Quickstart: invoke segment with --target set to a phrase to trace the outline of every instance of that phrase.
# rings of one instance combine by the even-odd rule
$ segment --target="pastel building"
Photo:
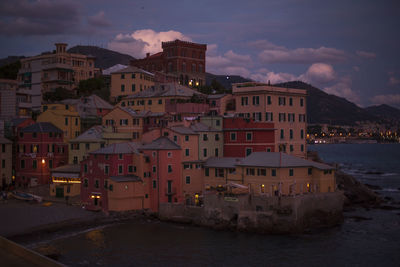
[[[94,76],[95,70],[94,63],[95,57],[78,54],[70,53],[66,50],[67,44],[63,43],[55,43],[56,49],[54,52],[47,52],[40,55],[21,59],[21,67],[18,73],[19,90],[20,89],[26,93],[28,99],[23,99],[30,104],[29,108],[35,111],[40,111],[42,100],[42,93],[51,92],[60,87],[70,90],[72,90],[78,86],[80,81],[95,77]]]
[[[51,179],[50,170],[57,167],[67,164],[68,158],[68,147],[63,141],[63,131],[52,124],[47,122],[39,122],[23,128],[18,131],[17,143],[16,172],[16,186],[32,186],[45,184],[49,184]]]
[[[130,66],[125,68],[111,73],[111,85],[110,96],[112,100],[116,102],[120,100],[122,97],[134,94],[138,92],[142,91],[154,86],[154,74],[139,68],[132,66]]]
[[[114,107],[106,101],[94,94],[89,96],[83,96],[77,99],[66,99],[61,101],[60,103],[71,106],[73,106],[78,113],[80,118],[81,126],[81,133],[87,130],[91,127],[95,125],[100,125],[102,122],[102,117],[112,110]]]
[[[295,156],[306,157],[306,100],[307,94],[306,90],[298,89],[276,87],[260,83],[249,82],[247,83],[240,83],[232,84],[232,92],[235,99],[236,111],[237,116],[245,118],[251,118],[255,121],[265,122],[269,122],[273,123],[276,129],[275,134],[275,151],[281,151]]]
[[[82,181],[81,186],[81,200],[85,208],[89,210],[101,210],[105,212],[141,209],[145,209],[150,207],[150,199],[148,189],[151,184],[151,174],[148,162],[149,160],[145,155],[138,150],[140,147],[139,143],[129,142],[127,143],[119,143],[113,144],[90,153],[88,158],[81,162],[81,168]]]
[[[67,196],[69,197],[76,196],[80,195],[81,180],[80,171],[81,169],[79,164],[69,164],[61,166],[51,169],[50,196],[53,196],[63,198]]]
[[[223,122],[224,136],[223,140],[224,144],[224,150],[223,155],[226,157],[244,157],[249,155],[254,152],[274,152],[276,148],[275,141],[275,132],[274,123],[264,122],[256,122],[251,119],[246,119],[238,117],[233,118],[224,118]]]
[[[79,136],[81,132],[81,124],[79,114],[76,110],[74,106],[67,104],[55,103],[57,104],[47,104],[43,105],[43,111],[37,118],[37,122],[47,122],[51,123],[63,131],[64,142],[69,142],[67,141],[71,139]]]
[[[12,170],[12,163],[13,157],[12,148],[12,142],[9,140],[5,138],[0,136],[0,144],[1,148],[0,153],[0,160],[1,164],[0,173],[0,188],[6,189],[5,188],[9,185],[11,185],[13,181],[12,176],[13,175]]]
[[[78,164],[88,156],[90,152],[94,151],[114,143],[118,143],[127,142],[131,141],[131,134],[127,133],[117,133],[113,132],[111,127],[106,127],[101,125],[97,125],[92,127],[88,130],[83,133],[76,138],[69,140],[69,155],[68,164]]]
[[[177,81],[181,84],[192,86],[201,86],[206,84],[206,53],[207,45],[178,40],[162,42],[162,47],[163,51],[153,55],[147,54],[145,58],[131,61],[131,65],[149,71],[153,73],[158,72],[164,73],[166,75],[175,77]]]
[[[235,102],[234,97],[230,94],[215,94],[213,95],[208,95],[207,97],[209,101],[210,109],[210,113],[213,115],[227,115],[235,112]]]
[[[205,174],[205,187],[211,189],[220,188],[230,184],[238,184],[246,187],[249,193],[253,195],[278,196],[285,195],[294,195],[310,193],[327,193],[336,191],[336,186],[334,174],[335,168],[329,165],[307,160],[280,152],[255,152],[244,158],[211,158],[206,161],[204,170]]]
[[[18,84],[16,80],[0,79],[0,120],[9,120],[16,117],[18,113],[17,108],[18,110],[17,103],[17,99],[16,95],[17,91],[17,84]]]
[[[141,151],[146,155],[149,160],[149,164],[151,167],[151,181],[149,185],[150,201],[151,199],[150,209],[153,211],[158,211],[160,203],[183,203],[184,199],[182,192],[182,155],[180,146],[175,143],[168,138],[163,136],[148,144],[146,144],[141,147]]]
[[[193,131],[199,135],[198,139],[199,141],[198,145],[199,149],[199,160],[204,160],[210,157],[223,157],[224,149],[224,133],[221,129],[217,129],[200,122],[191,125],[190,127]],[[222,119],[221,122],[222,125]]]
[[[122,101],[117,104],[122,107],[128,107],[138,112],[140,111],[163,112],[178,116],[190,116],[194,114],[206,114],[209,110],[209,106],[207,103],[206,95],[198,92],[186,86],[175,83],[157,83],[156,85],[143,91],[126,97],[121,100]]]

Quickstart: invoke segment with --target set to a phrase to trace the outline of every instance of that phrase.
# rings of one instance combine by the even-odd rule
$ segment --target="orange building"
[[[123,97],[126,96],[131,95],[136,93],[147,89],[154,85],[154,74],[143,70],[133,66],[129,66],[129,67],[119,70],[115,72],[111,73],[111,81],[110,96],[112,101],[117,102]]]
[[[306,90],[277,87],[259,83],[247,82],[249,83],[240,83],[232,84],[232,92],[235,99],[236,107],[236,115],[240,117],[249,118],[253,118],[254,121],[273,122],[276,129],[275,134],[275,151],[282,151],[292,155],[299,156],[305,158],[306,156],[306,100],[307,94]]]

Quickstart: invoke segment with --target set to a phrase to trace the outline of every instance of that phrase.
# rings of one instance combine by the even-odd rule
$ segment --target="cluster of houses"
[[[177,40],[163,43],[163,52],[152,55],[110,73],[111,83],[110,94],[113,105],[95,95],[65,100],[55,103],[42,103],[36,121],[30,118],[14,118],[9,121],[7,131],[12,140],[1,137],[2,183],[3,188],[11,184],[18,188],[49,184],[50,195],[58,197],[80,196],[82,204],[88,210],[116,211],[146,209],[158,211],[161,203],[184,203],[188,205],[200,205],[205,195],[226,192],[230,194],[248,194],[262,196],[292,196],[303,194],[335,192],[334,167],[306,159],[306,90],[283,88],[253,82],[232,84],[232,94],[221,94],[205,95],[195,89],[205,82],[205,46]],[[56,54],[68,54],[63,46],[57,46]]]

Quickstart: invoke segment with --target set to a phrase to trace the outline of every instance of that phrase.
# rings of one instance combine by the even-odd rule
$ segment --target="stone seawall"
[[[334,193],[312,194],[284,197],[258,197],[247,195],[228,197],[219,194],[207,195],[204,198],[204,205],[201,207],[170,203],[161,204],[158,217],[162,220],[189,223],[197,225],[211,227],[217,229],[227,229],[266,233],[297,233],[312,228],[333,226],[341,223],[343,219],[342,213],[344,197],[342,192],[332,192]]]

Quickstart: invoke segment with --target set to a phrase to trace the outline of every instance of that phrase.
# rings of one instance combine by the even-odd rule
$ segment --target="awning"
[[[231,182],[230,181],[227,185],[232,187],[244,189],[248,189],[248,187],[244,185],[239,184]]]

